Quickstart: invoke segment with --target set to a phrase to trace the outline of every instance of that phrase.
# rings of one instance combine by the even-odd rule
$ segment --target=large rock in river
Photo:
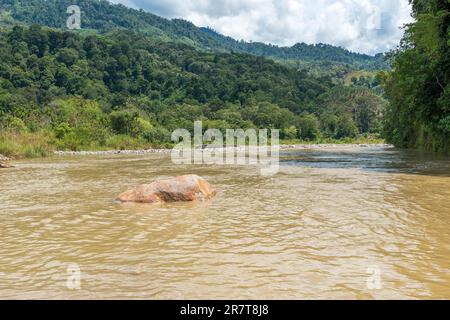
[[[188,202],[198,200],[206,200],[215,196],[216,192],[212,186],[204,179],[196,175],[186,175],[175,178],[166,180],[159,180],[150,184],[142,185],[127,191],[118,196],[117,200],[121,202],[154,203],[183,202]]]

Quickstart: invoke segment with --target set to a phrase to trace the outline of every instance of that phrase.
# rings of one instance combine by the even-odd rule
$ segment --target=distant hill
[[[303,43],[299,43],[291,47],[283,47],[257,42],[238,41],[230,37],[225,36],[209,28],[200,28],[190,22],[180,19],[169,20],[141,10],[132,9],[120,4],[116,5],[104,0],[0,0],[1,19],[30,24],[39,24],[54,28],[65,28],[67,17],[67,7],[74,4],[80,6],[82,13],[82,29],[93,29],[103,34],[118,29],[132,29],[162,40],[180,41],[208,51],[238,52],[273,58],[277,60],[311,62],[328,62],[347,65],[353,69],[374,70],[385,69],[387,65],[382,54],[373,56],[351,52],[343,48],[325,44],[310,45]]]

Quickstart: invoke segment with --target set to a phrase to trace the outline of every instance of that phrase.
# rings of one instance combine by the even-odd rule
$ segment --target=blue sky
[[[183,18],[192,22],[198,26],[209,26],[221,33],[239,40],[258,41],[285,46],[290,46],[298,42],[315,43],[327,43],[344,47],[353,51],[372,54],[388,51],[397,45],[404,32],[399,28],[411,21],[409,4],[407,0],[158,0],[109,0],[115,3],[119,2],[134,8],[141,8],[147,11],[169,18]]]

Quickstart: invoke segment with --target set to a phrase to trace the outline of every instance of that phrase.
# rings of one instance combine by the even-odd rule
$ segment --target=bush
[[[139,115],[137,111],[125,110],[117,110],[112,112],[109,116],[110,122],[111,122],[111,126],[114,132],[120,135],[126,134],[127,135],[131,135],[139,131],[138,124],[138,119]]]
[[[19,118],[12,116],[7,118],[9,119],[5,120],[7,121],[7,125],[6,125],[9,130],[14,131],[19,133],[28,131],[28,129],[23,120]]]
[[[147,147],[146,143],[143,139],[131,137],[126,135],[114,135],[110,137],[109,137],[106,142],[106,146],[111,149],[118,150],[125,150],[142,149]]]
[[[297,128],[294,126],[290,126],[292,127],[286,128],[282,131],[282,139],[291,139],[289,140],[295,139],[297,138],[298,132]]]
[[[301,139],[308,140],[313,140],[317,139],[320,133],[319,127],[319,121],[315,115],[311,114],[306,114],[302,116],[301,116],[298,121],[299,125],[299,136]]]
[[[166,143],[170,143],[171,141],[171,134],[168,130],[163,127],[157,126],[159,127],[153,127],[149,130],[145,131],[143,134],[143,138],[147,141],[154,144]]]
[[[4,131],[0,133],[0,153],[11,158],[28,158],[43,157],[51,155],[53,151],[51,135],[46,132],[30,133],[20,133],[9,131]]]
[[[62,139],[68,134],[72,132],[72,129],[68,123],[64,122],[60,124],[55,128],[55,135],[58,139]]]
[[[359,131],[353,120],[348,116],[343,116],[339,118],[336,133],[336,139],[350,138],[354,138],[358,135]]]

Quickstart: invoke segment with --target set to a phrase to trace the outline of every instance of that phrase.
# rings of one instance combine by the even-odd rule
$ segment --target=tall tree
[[[386,93],[390,101],[390,105],[386,113],[385,128],[387,139],[399,147],[419,148],[429,150],[450,152],[450,45],[449,41],[450,23],[450,0],[410,0],[413,10],[414,23],[407,25],[405,35],[400,46],[393,56],[393,71],[384,75],[384,85]]]

